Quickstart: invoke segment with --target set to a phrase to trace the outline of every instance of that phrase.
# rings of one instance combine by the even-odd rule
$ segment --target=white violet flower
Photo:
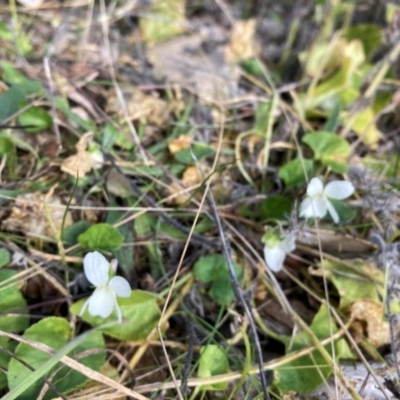
[[[282,236],[276,231],[278,230],[274,229],[265,234],[262,239],[265,244],[264,249],[264,253],[265,261],[267,265],[272,271],[277,272],[281,270],[285,259],[288,253],[292,252],[295,248],[295,236],[293,232],[290,232]]]
[[[311,218],[323,218],[328,211],[335,223],[339,223],[339,216],[333,205],[329,199],[343,200],[343,199],[347,198],[353,194],[355,189],[351,182],[343,181],[332,181],[327,184],[325,188],[320,178],[314,176],[309,183],[307,189],[307,197],[302,202],[300,206],[300,217]]]
[[[84,270],[86,277],[90,283],[94,285],[96,289],[88,299],[86,300],[81,309],[80,316],[84,313],[87,307],[89,312],[93,316],[99,316],[103,318],[109,317],[115,308],[117,312],[118,320],[121,324],[122,318],[121,311],[117,301],[117,296],[126,298],[131,296],[131,289],[130,285],[126,279],[117,275],[109,279],[110,265],[103,255],[96,251],[86,254],[84,261]]]

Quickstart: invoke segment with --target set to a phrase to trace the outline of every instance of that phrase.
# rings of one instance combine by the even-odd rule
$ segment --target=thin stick
[[[256,326],[249,306],[244,296],[237,279],[229,246],[226,239],[221,220],[219,216],[215,201],[211,191],[205,191],[211,212],[215,220],[221,241],[222,246],[228,265],[231,282],[236,298],[242,304],[249,321],[251,330],[254,338],[256,349],[257,359],[259,367],[260,377],[264,399],[267,400],[271,400],[268,391],[268,387],[263,369],[263,359],[260,342],[258,336]],[[213,170],[215,170],[221,147],[223,134],[224,125],[222,122],[221,127],[217,153],[214,161]],[[209,188],[210,180],[207,180],[207,189]]]

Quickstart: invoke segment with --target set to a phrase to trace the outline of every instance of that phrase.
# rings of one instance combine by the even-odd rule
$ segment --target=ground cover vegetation
[[[333,399],[395,399],[400,397],[400,304],[398,300],[400,268],[399,228],[400,80],[400,5],[386,0],[320,1],[216,0],[12,0],[0,4],[0,389],[4,399]]]

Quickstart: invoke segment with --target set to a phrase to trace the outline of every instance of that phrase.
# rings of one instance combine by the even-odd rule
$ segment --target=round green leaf
[[[8,366],[11,358],[6,352],[0,351],[0,368],[1,366],[0,375],[0,390],[5,388],[7,385],[7,374],[2,371],[7,371]],[[17,344],[17,342],[10,339],[6,337],[0,337],[0,346],[14,353],[15,348]]]
[[[0,329],[9,332],[20,332],[25,330],[29,325],[29,316],[26,311],[20,311],[23,315],[14,310],[23,308],[27,306],[25,298],[22,295],[19,289],[20,285],[20,280],[13,277],[18,273],[15,271],[4,269],[0,271],[0,280],[1,284],[0,289],[0,296],[1,312],[6,314],[0,317]],[[9,316],[6,312],[10,312]]]
[[[151,293],[139,290],[131,291],[131,298],[118,298],[118,303],[120,307],[123,321],[121,325],[117,325],[112,327],[101,330],[107,334],[118,339],[125,340],[138,340],[145,339],[148,335],[157,325],[161,314],[158,304],[159,297]],[[105,323],[115,321],[117,317],[114,312],[107,320],[100,317],[94,317],[86,310],[82,317],[85,321],[94,327],[97,327]],[[82,299],[72,305],[70,311],[79,317],[82,306],[86,299]]]
[[[348,142],[341,137],[333,133],[323,131],[306,134],[301,140],[309,146],[314,152],[314,158],[330,168],[337,173],[343,173],[347,171],[348,164],[347,160],[351,152],[351,148]]]
[[[105,251],[110,251],[119,249],[122,245],[124,238],[123,236],[117,229],[110,225],[105,223],[100,223],[92,226],[83,233],[79,235],[78,240],[81,245],[85,248],[90,250]]]
[[[67,244],[70,246],[74,245],[78,243],[78,237],[83,233],[89,228],[91,227],[91,225],[88,221],[84,220],[81,220],[76,222],[71,225],[64,228],[62,235],[62,240]]]
[[[234,295],[227,262],[224,256],[220,254],[214,254],[216,255],[202,257],[195,263],[193,271],[195,278],[206,283],[211,283],[211,287],[209,293],[210,295],[216,303],[222,306],[230,304],[234,299]],[[235,274],[239,283],[241,282],[243,271],[235,262],[234,264]]]
[[[200,353],[200,357],[198,371],[198,378],[205,378],[213,376],[227,373],[229,369],[229,363],[228,358],[226,352],[224,348],[218,345],[209,344],[201,348]],[[224,390],[228,383],[224,382],[219,384],[209,385],[205,385],[200,388],[203,390]]]
[[[72,332],[68,321],[62,318],[54,317],[50,317],[44,319],[28,328],[23,335],[24,338],[40,342],[56,350],[63,348],[71,338]],[[80,363],[99,372],[104,363],[106,354],[105,351],[96,352],[83,358],[78,355],[90,350],[97,349],[105,349],[105,345],[103,337],[100,332],[95,332],[73,350],[69,355],[70,357],[77,358]],[[76,371],[64,366],[59,363],[45,376],[50,379],[60,392],[67,393],[81,386],[87,381],[87,377]],[[20,342],[15,351],[16,355],[35,369],[38,368],[51,358],[51,355],[43,352],[36,348]],[[18,385],[33,372],[15,359],[11,359],[9,364],[8,375],[8,383],[11,390]],[[36,382],[17,399],[22,400],[29,400],[37,398],[44,384],[41,380]],[[44,397],[44,400],[49,400],[59,396],[53,390],[49,389]]]
[[[284,165],[280,168],[278,173],[279,177],[283,180],[286,186],[300,186],[305,184],[306,180],[306,173],[308,178],[313,177],[313,170],[314,164],[313,160],[305,159],[301,160],[299,157],[295,159],[290,161]]]
[[[27,131],[32,133],[37,132],[44,130],[48,128],[52,125],[52,118],[50,114],[41,107],[31,107],[18,115],[19,124],[26,126],[31,126],[30,128],[26,128]]]

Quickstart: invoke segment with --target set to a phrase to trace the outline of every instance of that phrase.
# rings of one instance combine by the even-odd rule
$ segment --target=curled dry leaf
[[[256,26],[256,19],[248,19],[250,20],[237,21],[234,26],[231,33],[230,42],[226,49],[226,59],[228,64],[233,64],[243,60],[257,56],[259,51],[259,47],[254,38]]]
[[[184,203],[189,199],[192,194],[192,191],[185,191],[185,188],[189,188],[202,182],[203,178],[197,166],[189,166],[184,172],[182,178],[182,183],[184,187],[175,182],[172,183],[170,187],[170,194],[177,194],[173,201],[175,204],[180,205]]]
[[[89,141],[92,136],[91,131],[82,136],[76,146],[77,154],[69,157],[63,161],[61,166],[61,170],[71,175],[75,178],[77,177],[80,178],[84,177],[96,164],[95,160],[90,153],[86,151],[87,146]]]
[[[179,94],[177,94],[177,100],[166,101],[160,97],[156,92],[146,93],[135,88],[134,89],[126,88],[123,92],[129,118],[132,121],[138,120],[144,124],[149,123],[158,126],[164,125],[168,120],[171,113],[180,112],[184,107],[184,103],[179,98]],[[114,89],[111,89],[108,99],[106,109],[108,113],[115,113],[122,117],[123,115],[118,97],[117,96]]]
[[[361,321],[366,328],[366,331],[362,333],[367,337],[369,341],[374,347],[378,347],[390,343],[390,338],[389,323],[383,320],[384,314],[384,309],[383,305],[370,300],[360,300],[351,305],[350,310],[351,319],[355,321]]]
[[[171,154],[174,154],[184,149],[189,148],[193,140],[192,136],[186,135],[181,135],[176,139],[174,139],[168,142],[168,148]]]
[[[13,232],[22,232],[32,236],[45,236],[54,237],[52,229],[47,217],[43,202],[46,200],[51,220],[57,232],[61,231],[63,217],[65,210],[64,205],[58,197],[54,196],[45,199],[45,196],[38,192],[24,194],[16,197],[14,205],[9,216],[2,224],[2,229]],[[71,225],[73,221],[70,212],[68,212],[65,221],[65,227]]]

